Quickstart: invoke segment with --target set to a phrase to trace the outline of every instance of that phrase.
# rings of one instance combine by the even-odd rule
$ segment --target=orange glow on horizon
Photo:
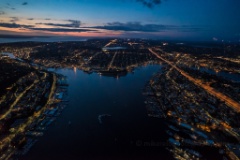
[[[87,37],[109,37],[122,35],[124,33],[117,31],[119,32],[108,31],[90,32],[60,32],[42,31],[36,31],[28,29],[22,28],[12,28],[0,27],[0,33],[5,34],[7,32],[12,32],[11,35],[16,34],[30,36],[74,36],[78,37],[76,36],[82,37],[80,36]]]

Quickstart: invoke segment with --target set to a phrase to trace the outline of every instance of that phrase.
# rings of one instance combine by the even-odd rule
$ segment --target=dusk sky
[[[24,1],[18,0],[0,0],[0,36],[13,35],[36,36],[70,36],[93,37],[125,37],[170,39],[197,40],[234,40],[239,41],[240,37],[240,0],[28,0]]]

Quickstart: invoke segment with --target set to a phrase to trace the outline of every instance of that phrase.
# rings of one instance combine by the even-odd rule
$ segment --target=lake
[[[168,137],[165,132],[165,127],[164,120],[148,117],[144,102],[145,99],[141,92],[147,81],[151,78],[153,74],[161,69],[161,65],[148,65],[150,66],[136,68],[135,72],[119,78],[107,77],[101,76],[96,73],[90,74],[85,73],[79,70],[75,72],[71,69],[56,69],[55,72],[60,73],[68,77],[68,81],[69,85],[68,89],[69,105],[45,133],[39,140],[30,150],[27,155],[21,158],[25,160],[69,159],[73,160],[82,159],[102,159],[106,160],[119,159],[171,159],[171,155],[164,148],[154,144],[160,144],[167,141]],[[98,117],[101,114],[108,114],[112,115],[110,123],[104,124],[99,124]],[[68,124],[70,120],[71,125]]]

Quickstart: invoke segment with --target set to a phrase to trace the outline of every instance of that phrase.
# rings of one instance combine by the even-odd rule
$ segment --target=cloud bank
[[[66,24],[56,23],[37,23],[37,25],[45,25],[57,27],[64,27],[75,28],[79,28],[81,25],[81,21],[75,20],[68,20],[66,21],[71,23],[70,24]],[[49,20],[48,18],[47,20]]]
[[[154,32],[162,32],[170,30],[175,31],[187,32],[196,31],[200,31],[204,30],[204,28],[200,26],[184,25],[179,26],[175,25],[171,25],[153,24],[142,24],[139,22],[129,22],[125,23],[117,22],[114,22],[110,23],[105,24],[107,25],[99,26],[94,26],[90,28],[109,30],[113,31],[117,31],[136,32],[149,32],[147,33]]]

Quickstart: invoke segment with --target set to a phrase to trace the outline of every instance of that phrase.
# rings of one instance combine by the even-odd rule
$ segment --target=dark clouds
[[[6,13],[4,11],[0,11],[0,15],[4,15]]]
[[[70,24],[54,23],[37,23],[34,25],[21,25],[16,23],[16,21],[20,21],[18,17],[9,17],[12,19],[9,21],[13,23],[0,23],[0,27],[13,28],[30,29],[28,30],[38,31],[59,32],[95,32],[100,30],[113,31],[119,31],[129,33],[153,33],[170,31],[185,32],[196,32],[203,31],[207,28],[206,27],[190,25],[173,25],[153,24],[143,24],[139,22],[129,22],[125,23],[119,22],[114,22],[108,23],[102,26],[80,27],[81,25],[81,21],[75,20],[64,20]],[[51,27],[47,27],[41,28],[37,26],[40,25],[46,25]],[[34,20],[33,18],[29,18],[28,20]]]
[[[17,8],[13,8],[15,7],[10,4],[8,2],[6,5],[7,10],[8,9],[15,10]]]
[[[14,23],[0,23],[0,27],[13,28],[29,28],[34,26],[28,25],[22,25]]]
[[[34,18],[29,18],[26,20],[34,20]]]
[[[161,31],[166,30],[167,27],[171,27],[170,26],[154,24],[149,24],[143,25],[139,22],[132,22],[124,23],[118,22],[115,22],[111,23],[107,23],[107,25],[101,26],[96,26],[91,28],[93,28],[102,29],[118,31],[130,31],[147,32],[157,32]]]
[[[15,22],[20,20],[19,19],[18,17],[9,17],[12,19],[9,21],[13,23],[0,23],[0,27],[12,28],[27,29],[35,31],[40,31],[57,32],[81,32],[96,31],[95,29],[79,28],[81,24],[81,21],[75,20],[70,20],[72,19],[66,20],[64,20],[70,24],[52,23],[37,23],[34,25],[23,25],[15,23]],[[40,28],[36,26],[40,24],[42,24],[47,25],[53,27],[51,28]],[[34,18],[28,18],[28,20],[34,20]]]
[[[28,5],[28,2],[23,2],[22,5]]]
[[[15,22],[20,20],[19,19],[18,17],[9,17],[11,18],[10,22],[15,23]]]
[[[75,29],[61,28],[29,28],[29,29],[38,31],[42,31],[57,32],[83,32],[94,31],[96,30],[90,29]]]
[[[37,31],[41,31],[56,32],[82,32],[97,31],[94,29],[78,28],[37,28],[36,26],[30,25],[25,25],[14,23],[0,23],[0,27],[12,28],[27,29]],[[10,17],[14,19],[16,18],[17,19],[16,17]],[[60,25],[55,25],[58,26]]]
[[[90,28],[101,29],[117,31],[135,32],[162,32],[170,30],[174,31],[187,32],[198,31],[202,31],[203,29],[203,27],[187,25],[180,26],[172,25],[153,24],[142,24],[139,22],[132,22],[124,23],[119,22],[115,22],[111,23],[107,23],[106,25],[102,26],[94,26]]]
[[[54,23],[37,23],[37,25],[42,24],[50,26],[61,27],[77,28],[79,28],[81,25],[81,21],[75,20],[68,20],[66,21],[71,23],[70,24],[66,24]]]
[[[136,0],[136,1],[141,3],[145,6],[149,8],[153,8],[156,4],[157,5],[161,4],[162,0]]]
[[[73,28],[75,29],[69,28],[35,28],[35,26],[31,25],[25,25],[14,23],[0,23],[0,27],[12,28],[27,29],[33,30],[36,31],[41,31],[56,32],[82,32],[95,31],[97,31],[93,29],[79,28]],[[16,17],[12,17],[13,19]]]

